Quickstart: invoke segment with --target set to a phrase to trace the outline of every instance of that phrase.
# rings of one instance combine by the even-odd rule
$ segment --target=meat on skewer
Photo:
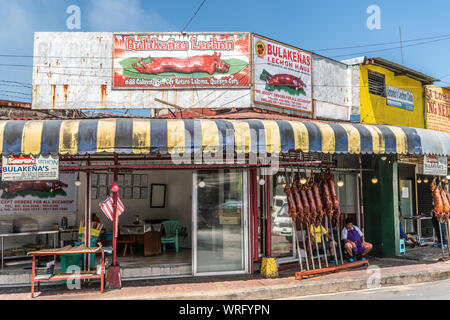
[[[296,216],[298,221],[303,222],[304,211],[299,190],[295,183],[295,181],[292,185],[291,190],[292,193],[295,201],[297,211],[297,215]]]
[[[434,177],[430,185],[430,188],[432,192],[434,203],[434,207],[433,211],[435,212],[436,216],[437,219],[440,220],[442,216],[444,210],[444,206],[439,187],[436,183],[437,177]]]
[[[294,198],[292,194],[289,182],[287,182],[285,186],[284,191],[287,197],[288,206],[289,212],[290,217],[295,220],[297,215],[297,210]]]
[[[326,211],[327,216],[331,219],[333,215],[333,204],[330,193],[329,187],[327,181],[324,179],[323,178],[321,182],[322,188],[322,193],[324,202],[324,206]]]

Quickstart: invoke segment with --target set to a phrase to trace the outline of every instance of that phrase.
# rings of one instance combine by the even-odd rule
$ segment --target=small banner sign
[[[447,168],[448,164],[447,161],[447,157],[442,157],[430,155],[425,155],[424,158],[423,174],[427,175],[446,176],[447,174]]]
[[[414,97],[412,92],[389,86],[386,86],[387,105],[396,107],[412,111],[414,110]]]
[[[2,160],[2,181],[21,181],[44,180],[59,180],[59,158],[56,156],[51,156],[45,157],[41,155],[36,156],[30,155],[20,155],[16,156],[13,155],[9,156],[4,156]]]

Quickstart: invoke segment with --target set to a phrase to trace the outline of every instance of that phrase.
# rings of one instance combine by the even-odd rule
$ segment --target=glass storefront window
[[[271,191],[271,246],[272,256],[277,258],[290,257],[295,257],[292,233],[292,220],[289,215],[288,210],[287,198],[284,192],[285,181],[283,173],[272,176]]]
[[[196,273],[214,273],[236,271],[245,271],[245,225],[244,221],[245,217],[244,190],[244,176],[242,171],[236,171],[224,170],[222,171],[201,171],[197,173],[196,186],[197,193],[196,232]]]

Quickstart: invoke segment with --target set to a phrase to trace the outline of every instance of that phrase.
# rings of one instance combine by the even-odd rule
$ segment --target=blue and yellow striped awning
[[[12,154],[63,154],[77,155],[110,152],[133,154],[144,154],[159,153],[163,154],[203,152],[232,151],[239,152],[278,153],[293,150],[309,152],[352,154],[387,154],[391,153],[406,154],[421,154],[450,155],[450,134],[428,130],[384,125],[367,125],[348,123],[331,123],[311,121],[267,120],[183,119],[122,119],[76,120],[32,120],[28,121],[16,120],[0,121],[0,153],[7,155]]]

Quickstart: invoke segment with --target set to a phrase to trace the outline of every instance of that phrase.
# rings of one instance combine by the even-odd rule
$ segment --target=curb
[[[199,292],[183,294],[170,294],[156,295],[148,294],[135,296],[121,297],[110,297],[104,296],[103,299],[134,299],[138,300],[143,299],[166,300],[254,300],[287,299],[291,297],[325,294],[367,289],[428,282],[450,279],[450,270],[438,270],[434,271],[415,271],[381,276],[379,282],[372,285],[369,282],[370,276],[358,277],[351,279],[346,279],[332,280],[325,282],[307,282],[303,280],[292,284],[275,285],[271,286],[270,285],[253,288],[234,290],[230,289],[220,292]]]

